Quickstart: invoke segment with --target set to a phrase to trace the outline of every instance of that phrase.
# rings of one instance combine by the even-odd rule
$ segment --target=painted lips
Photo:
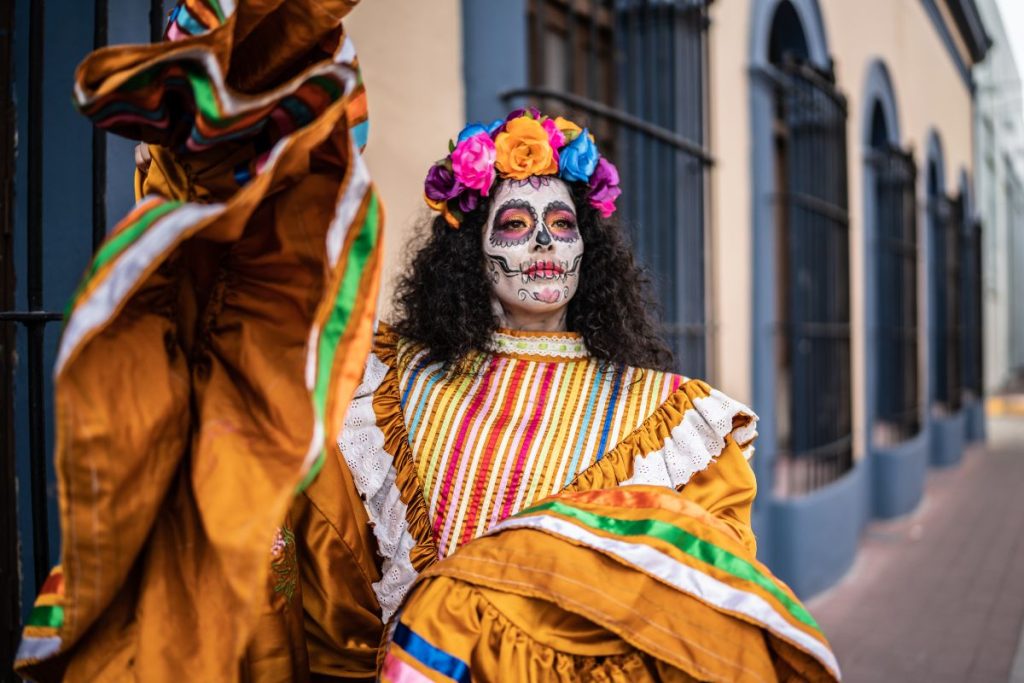
[[[538,261],[533,263],[527,262],[522,264],[520,271],[522,282],[525,283],[539,279],[544,280],[558,280],[565,283],[567,276],[568,265],[566,261]]]

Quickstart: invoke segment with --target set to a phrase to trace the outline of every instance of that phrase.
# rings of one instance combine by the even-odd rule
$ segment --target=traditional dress
[[[590,357],[578,334],[499,331],[490,350],[474,353],[460,372],[429,361],[426,350],[386,329],[379,334],[342,430],[338,450],[293,508],[297,585],[304,604],[309,665],[315,674],[351,677],[380,675],[385,680],[705,680],[724,681],[831,680],[839,674],[828,645],[800,601],[756,560],[749,515],[757,486],[748,462],[756,432],[755,413],[700,381],[658,371],[612,365]]]

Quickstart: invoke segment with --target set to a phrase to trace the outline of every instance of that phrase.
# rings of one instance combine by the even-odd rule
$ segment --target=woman
[[[664,371],[672,356],[654,332],[644,278],[611,215],[619,192],[617,172],[578,124],[531,110],[515,111],[505,120],[467,126],[427,176],[424,196],[437,215],[398,290],[398,322],[379,331],[335,453],[292,510],[298,571],[310,668],[316,676],[380,676],[384,680],[832,680],[838,673],[828,645],[796,598],[756,561],[749,515],[757,484],[747,462],[756,433],[754,412],[700,382]]]

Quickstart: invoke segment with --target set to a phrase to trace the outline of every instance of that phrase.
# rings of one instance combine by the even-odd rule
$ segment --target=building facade
[[[1024,372],[1024,312],[1024,280],[1020,275],[1024,270],[1024,183],[1024,125],[1021,78],[1006,36],[1006,31],[994,0],[978,0],[978,8],[994,43],[987,58],[975,67],[976,97],[975,163],[978,213],[985,228],[983,255],[983,281],[985,346],[984,361],[984,387],[987,392],[997,392],[1019,382]]]
[[[862,529],[870,518],[906,514],[920,502],[929,467],[956,465],[968,443],[984,436],[981,396],[999,381],[988,354],[1006,358],[1001,367],[1024,367],[1024,315],[1014,309],[1002,319],[1006,350],[993,351],[992,329],[1009,305],[1000,292],[1020,291],[1024,260],[1022,179],[1000,138],[974,148],[975,107],[1004,75],[981,87],[972,78],[991,41],[973,0],[434,0],[364,0],[346,25],[358,48],[369,92],[371,125],[367,161],[387,205],[383,314],[386,318],[394,280],[429,217],[421,198],[423,175],[466,121],[489,120],[528,103],[586,122],[623,173],[621,216],[657,287],[663,331],[686,375],[703,377],[756,408],[762,419],[754,466],[761,488],[754,519],[762,558],[804,597],[830,586],[852,563]],[[74,65],[88,51],[107,42],[145,41],[158,34],[167,7],[123,0],[42,3],[19,0],[0,9],[0,29],[16,38],[0,45],[0,75],[5,111],[0,130],[2,372],[0,501],[6,506],[1,600],[21,593],[24,604],[0,603],[5,626],[16,625],[59,548],[50,447],[53,434],[49,378],[63,306],[106,228],[131,205],[132,144],[94,131],[67,103]],[[1003,200],[975,199],[974,178],[993,183]],[[1014,254],[997,277],[991,282],[989,263],[996,253]],[[986,232],[989,221],[1004,220],[996,238]],[[982,298],[988,337],[981,335]]]

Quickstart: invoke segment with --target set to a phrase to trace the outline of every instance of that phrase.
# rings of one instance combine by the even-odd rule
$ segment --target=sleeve
[[[751,511],[757,488],[754,473],[741,449],[731,437],[727,437],[725,448],[712,465],[694,475],[682,488],[680,496],[695,503],[728,526],[752,556],[756,556],[756,541],[751,526]]]

